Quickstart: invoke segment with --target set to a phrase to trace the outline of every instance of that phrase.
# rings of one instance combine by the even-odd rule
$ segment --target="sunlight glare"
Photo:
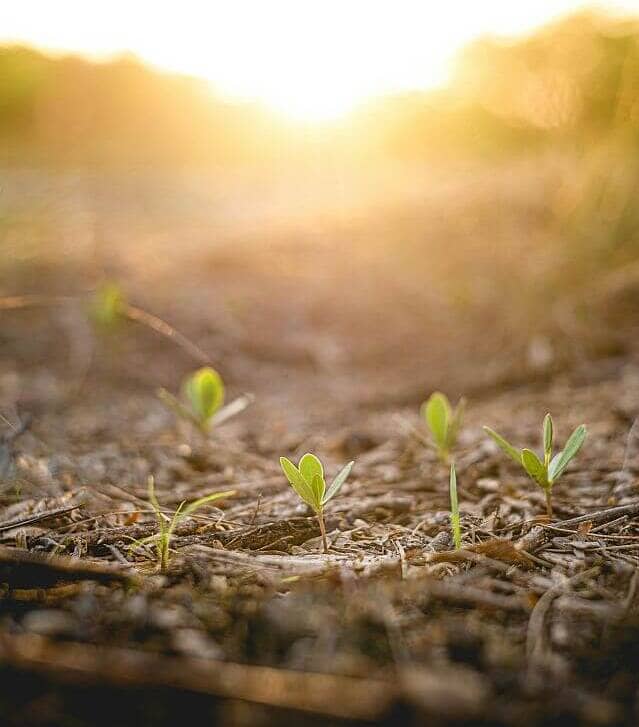
[[[36,0],[22,0],[18,3],[0,4],[0,42],[27,42],[48,50],[81,52],[97,59],[127,51],[160,68],[209,79],[215,91],[231,99],[258,101],[296,120],[334,120],[363,101],[383,95],[433,87],[446,82],[454,54],[472,39],[484,33],[520,34],[584,5],[580,0],[553,0],[552,4],[532,0],[486,0],[481,3],[453,0],[443,4],[412,0],[220,0],[205,3],[198,0],[158,3],[153,0],[113,0],[109,3],[88,3],[84,0],[58,0],[53,4]],[[608,9],[639,8],[639,0],[607,4]]]

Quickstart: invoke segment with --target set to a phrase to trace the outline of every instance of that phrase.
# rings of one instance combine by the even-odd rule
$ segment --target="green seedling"
[[[221,377],[217,371],[210,367],[204,367],[197,370],[186,377],[182,385],[182,389],[186,405],[164,389],[159,389],[158,395],[162,401],[178,415],[194,424],[203,434],[208,434],[212,428],[244,410],[252,402],[253,397],[247,394],[236,399],[227,406],[223,406],[225,394],[225,388]]]
[[[450,467],[450,491],[451,513],[451,527],[455,549],[461,549],[461,544],[460,516],[457,489],[457,483],[455,467],[453,462]]]
[[[534,481],[545,491],[547,514],[550,519],[553,515],[552,501],[551,497],[553,485],[565,471],[569,464],[582,447],[587,435],[586,427],[582,424],[573,431],[566,443],[565,448],[553,457],[552,451],[553,445],[553,422],[551,417],[548,413],[544,418],[542,439],[543,445],[543,461],[532,450],[525,448],[520,451],[514,447],[496,432],[488,427],[484,426],[484,430],[510,458],[522,467],[533,481]]]
[[[448,463],[451,451],[455,446],[462,422],[465,408],[465,399],[461,398],[454,410],[445,394],[436,391],[421,405],[420,412],[430,431],[440,460],[444,463]]]
[[[184,392],[192,413],[195,419],[203,430],[207,431],[214,416],[222,406],[224,402],[225,390],[221,376],[212,367],[205,367],[199,369],[186,378],[183,385]]]
[[[155,514],[158,526],[158,532],[151,536],[135,541],[129,552],[149,544],[154,544],[156,549],[158,570],[162,573],[166,572],[168,568],[170,555],[170,544],[175,529],[180,522],[193,514],[204,505],[235,495],[235,491],[227,491],[214,493],[196,500],[188,504],[184,500],[179,506],[171,517],[164,513],[156,496],[153,477],[149,477],[148,488],[149,502]]]
[[[123,292],[119,286],[113,282],[106,282],[99,287],[94,294],[90,304],[90,314],[93,321],[103,330],[113,330],[122,320],[127,308],[127,303]]]
[[[337,475],[327,490],[325,481],[323,467],[319,459],[312,454],[308,453],[302,456],[297,467],[286,457],[280,457],[280,464],[285,475],[294,491],[315,513],[318,519],[322,538],[324,552],[328,553],[328,546],[323,513],[325,505],[336,496],[349,475],[354,464],[352,460]]]

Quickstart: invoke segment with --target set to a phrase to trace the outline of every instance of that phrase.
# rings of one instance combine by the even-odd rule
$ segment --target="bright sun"
[[[426,0],[207,0],[166,0],[110,0],[109,4],[76,0],[0,2],[0,42],[27,42],[49,50],[76,51],[99,58],[127,50],[160,67],[209,79],[216,90],[231,98],[259,101],[294,119],[316,121],[335,119],[367,99],[384,94],[435,86],[445,81],[455,52],[471,39],[483,33],[518,34],[585,4],[583,0],[516,0],[501,0],[430,2]],[[639,9],[639,0],[607,3],[635,10]]]

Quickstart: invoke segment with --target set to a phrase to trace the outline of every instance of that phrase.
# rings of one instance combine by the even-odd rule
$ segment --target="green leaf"
[[[529,449],[522,449],[521,457],[521,461],[528,475],[540,486],[545,489],[549,486],[546,469],[543,464],[535,453]]]
[[[211,494],[198,499],[186,505],[181,512],[181,518],[186,517],[203,506],[212,502],[234,496],[236,493],[235,489],[228,491],[224,491]]]
[[[222,405],[224,400],[224,386],[221,378],[217,371],[209,367],[205,367],[196,371],[187,378],[184,388],[192,409],[199,421],[206,424]]]
[[[563,451],[560,451],[553,457],[549,465],[548,470],[548,474],[550,481],[554,481],[553,474],[557,466],[557,465],[563,454]]]
[[[163,514],[160,504],[155,493],[155,485],[153,476],[149,476],[148,481],[148,491],[149,501],[156,517],[158,528],[161,534],[166,530],[168,518]]]
[[[509,457],[519,465],[522,465],[522,458],[521,453],[499,434],[485,425],[483,429]]]
[[[314,479],[317,475],[323,482],[324,476],[323,467],[319,459],[314,455],[310,453],[306,453],[301,458],[299,462],[299,472],[309,485],[313,482]]]
[[[550,464],[549,473],[549,478],[552,483],[563,474],[570,462],[580,450],[587,436],[587,428],[582,424],[575,429],[569,438],[562,452],[557,455]]]
[[[325,483],[323,478],[316,474],[313,478],[310,487],[313,495],[314,509],[317,511],[321,511],[323,499],[325,492]]]
[[[167,549],[174,529],[183,517],[183,511],[186,501],[182,501],[179,505],[170,521],[169,525],[163,536],[165,539]]]
[[[439,392],[434,392],[422,408],[422,413],[432,434],[438,448],[442,449],[446,449],[447,445],[449,422],[451,417],[451,409],[450,404],[446,396]]]
[[[143,547],[148,544],[152,543],[160,538],[160,534],[156,532],[156,534],[145,537],[141,539],[132,539],[132,543],[128,550],[129,557],[139,548]]]
[[[543,442],[545,461],[547,467],[552,455],[553,435],[553,422],[550,414],[549,413],[544,417],[543,428]]]
[[[354,460],[345,465],[335,478],[330,486],[323,499],[323,504],[325,504],[333,498],[337,494],[348,477],[354,464]]]
[[[161,513],[161,507],[159,502],[155,493],[155,487],[154,478],[152,475],[148,477],[148,493],[149,501],[152,507],[156,514]]]
[[[451,463],[450,469],[449,488],[450,492],[451,510],[454,512],[458,510],[457,483],[455,465]]]
[[[314,499],[312,490],[295,465],[285,457],[280,457],[280,465],[292,488],[301,499],[312,508],[315,509]]]

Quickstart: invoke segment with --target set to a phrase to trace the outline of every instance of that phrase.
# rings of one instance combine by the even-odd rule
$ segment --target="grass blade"
[[[543,428],[543,442],[545,462],[545,466],[548,467],[552,455],[553,435],[553,422],[550,414],[549,413],[544,417]]]
[[[235,489],[228,491],[224,491],[211,494],[198,499],[190,503],[183,508],[180,513],[181,519],[194,512],[202,506],[212,502],[234,496],[236,493]]]
[[[450,484],[449,484],[451,508],[451,526],[455,549],[461,549],[461,543],[460,518],[458,499],[456,473],[454,464],[451,464],[450,471]]]

